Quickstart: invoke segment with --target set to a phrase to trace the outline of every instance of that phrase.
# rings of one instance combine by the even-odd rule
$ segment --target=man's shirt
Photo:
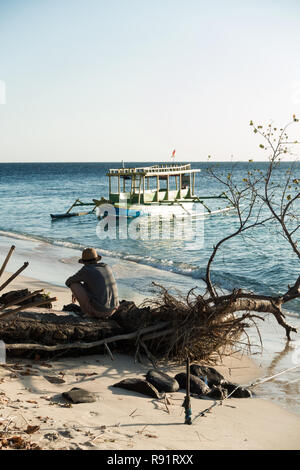
[[[81,282],[86,289],[93,305],[100,310],[111,309],[118,307],[119,303],[117,285],[112,271],[110,267],[104,263],[98,263],[96,264],[86,264],[74,275],[70,277],[66,280],[66,285],[69,287],[72,283]]]

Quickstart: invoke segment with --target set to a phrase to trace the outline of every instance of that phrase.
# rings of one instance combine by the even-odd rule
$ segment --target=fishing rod
[[[252,388],[256,386],[266,382],[285,373],[298,368],[300,367],[300,364],[299,364],[295,366],[284,370],[276,374],[262,379],[259,379],[247,386]]]

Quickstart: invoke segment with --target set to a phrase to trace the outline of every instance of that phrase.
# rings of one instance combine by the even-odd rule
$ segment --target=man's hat
[[[82,263],[86,263],[98,261],[102,258],[101,257],[94,248],[85,248],[82,253],[82,258],[77,262]]]

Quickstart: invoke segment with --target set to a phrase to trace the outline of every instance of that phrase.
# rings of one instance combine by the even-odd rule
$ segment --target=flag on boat
[[[172,158],[175,158],[175,154],[176,150],[174,149],[172,153]]]

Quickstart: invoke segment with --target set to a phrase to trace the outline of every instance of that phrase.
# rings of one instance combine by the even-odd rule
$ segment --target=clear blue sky
[[[265,158],[258,147],[259,141],[250,130],[249,121],[265,122],[272,118],[279,125],[286,123],[293,113],[300,115],[300,2],[296,0],[207,1],[197,0],[0,0],[0,79],[6,83],[6,104],[0,104],[0,161],[168,161],[174,147],[178,160],[193,161],[205,160],[209,153],[217,160],[240,160]]]

